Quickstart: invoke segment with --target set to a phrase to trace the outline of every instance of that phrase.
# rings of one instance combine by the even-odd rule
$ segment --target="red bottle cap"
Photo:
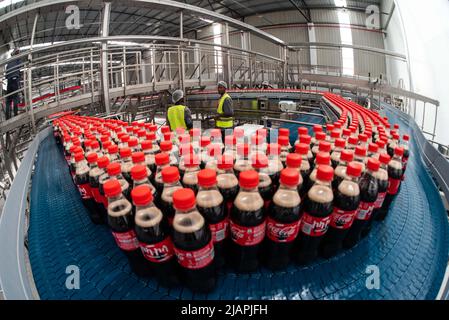
[[[114,197],[119,195],[122,193],[121,186],[119,181],[114,179],[115,180],[109,180],[104,184],[103,189],[106,196],[107,197]]]
[[[120,139],[122,141],[120,142],[127,143],[129,141],[130,137],[129,135],[125,134],[123,134]]]
[[[367,168],[372,171],[375,172],[379,170],[380,166],[380,161],[376,159],[372,158],[369,158],[367,164]]]
[[[299,142],[302,143],[310,145],[312,137],[309,135],[301,135],[299,138]]]
[[[162,175],[162,179],[164,183],[173,183],[179,181],[179,179],[180,177],[178,168],[171,166],[163,169],[161,173]]]
[[[120,151],[120,157],[123,158],[130,157],[132,153],[131,149],[129,148],[121,148]]]
[[[170,160],[169,155],[166,153],[160,153],[155,155],[155,162],[157,166],[161,166],[167,164],[169,164]]]
[[[329,153],[325,152],[319,152],[316,157],[316,164],[319,165],[330,165],[331,161],[331,159]]]
[[[375,143],[377,143],[378,147],[382,149],[384,148],[386,144],[385,140],[379,140]]]
[[[98,141],[96,140],[92,140],[90,144],[90,147],[94,149],[98,149],[100,146]]]
[[[296,153],[290,153],[292,154],[288,154],[286,160],[287,167],[295,168],[299,168],[300,167],[302,162],[302,158],[300,154]]]
[[[98,159],[98,157],[97,153],[92,152],[88,154],[86,158],[89,164],[90,163],[96,163]]]
[[[242,188],[246,188],[250,189],[255,188],[258,186],[259,182],[259,176],[257,172],[252,170],[250,171],[245,171],[240,173],[239,178],[239,184]]]
[[[368,151],[372,153],[377,153],[379,148],[378,144],[374,143],[370,143],[368,147]]]
[[[368,135],[364,134],[359,134],[358,138],[359,140],[359,141],[363,142],[367,142],[368,140]]]
[[[153,197],[151,188],[147,185],[141,185],[131,190],[131,195],[134,205],[139,206],[143,206],[148,205],[153,201]]]
[[[319,144],[319,151],[322,152],[330,152],[331,150],[331,144],[328,142],[324,141],[320,141]]]
[[[152,141],[150,140],[145,140],[141,142],[141,146],[142,150],[151,150],[153,147]]]
[[[135,163],[140,163],[145,162],[145,154],[142,152],[136,152],[132,153],[132,162]]]
[[[151,141],[157,140],[156,139],[156,134],[153,132],[149,132],[151,133],[146,134],[146,138]]]
[[[195,194],[194,194],[193,190],[186,188],[182,189],[180,189],[174,192],[173,195],[173,204],[175,208],[175,209],[180,210],[182,211],[187,210],[195,206],[196,204]]]
[[[128,142],[128,146],[131,147],[136,147],[138,144],[138,139],[133,137],[134,138],[130,138]]]
[[[297,186],[299,182],[299,171],[295,169],[290,169],[288,168],[281,171],[280,179],[280,183],[287,186]]]
[[[397,130],[400,128],[399,124],[394,124],[394,129]]]
[[[347,129],[343,129],[343,135],[346,136],[350,136],[351,132],[351,130]]]
[[[197,176],[198,180],[198,184],[203,187],[207,187],[214,186],[217,182],[216,176],[217,178],[217,176],[215,171],[210,169],[204,169],[199,172]]]
[[[281,146],[279,144],[275,143],[272,143],[267,145],[267,154],[270,155],[279,155],[281,152]]]
[[[174,136],[175,135],[171,132],[168,132],[163,134],[164,141],[171,141]]]
[[[325,181],[329,182],[333,180],[334,172],[333,168],[331,166],[325,165],[320,165],[317,170],[317,179],[321,181]]]
[[[353,177],[360,177],[361,174],[363,169],[362,164],[357,162],[350,162],[347,167],[346,172],[349,175]]]
[[[131,176],[133,180],[141,180],[148,177],[148,174],[147,167],[143,165],[136,165],[131,168]]]
[[[299,127],[298,130],[298,136],[304,135],[308,135],[309,131],[308,128],[304,127]]]
[[[107,167],[107,172],[109,176],[115,176],[119,174],[121,174],[121,164],[117,162],[113,162],[115,163],[110,163]]]
[[[352,136],[348,138],[348,143],[352,145],[357,145],[358,143],[358,138],[353,136]]]
[[[367,155],[367,150],[366,148],[361,146],[357,146],[355,150],[355,155],[359,156],[364,157]]]
[[[309,151],[311,145],[303,143],[298,143],[300,144],[296,144],[295,149],[296,153],[297,153],[301,155],[307,155]]]
[[[210,137],[203,136],[202,138],[201,136],[200,145],[203,148],[208,146],[211,142]]]
[[[404,135],[403,138],[403,140],[408,142],[409,140],[410,142],[410,136],[408,135]]]
[[[102,142],[102,146],[104,150],[107,150],[109,147],[110,146],[112,145],[112,142],[108,140],[109,141]]]
[[[326,131],[328,132],[332,132],[335,128],[336,127],[332,124],[327,124],[326,127]]]
[[[232,156],[228,155],[222,155],[222,156],[218,158],[217,165],[218,169],[223,170],[228,170],[232,168],[233,168],[234,162],[234,160]]]
[[[142,129],[140,129],[137,133],[138,137],[145,137],[146,135],[146,130]]]
[[[110,162],[108,157],[104,156],[99,158],[98,157],[97,163],[98,167],[104,169],[102,168],[106,168],[109,164]]]
[[[343,138],[339,138],[335,140],[335,147],[341,148],[345,148],[346,144],[346,140],[342,139]]]
[[[333,130],[331,133],[331,138],[335,139],[340,138],[341,134],[342,133],[338,130]]]
[[[170,132],[170,128],[167,126],[162,126],[161,129],[161,133],[163,134],[168,133]]]
[[[394,154],[397,156],[402,157],[404,154],[404,148],[402,147],[396,147],[394,151]]]
[[[279,136],[278,139],[278,144],[282,146],[288,146],[289,144],[289,137],[287,136]]]
[[[84,153],[82,152],[76,152],[74,158],[75,162],[80,162],[84,160],[85,159],[84,157]]]
[[[321,125],[314,125],[313,128],[313,130],[315,134],[319,132],[322,132],[323,130],[323,129]]]
[[[118,152],[118,146],[114,144],[110,146],[109,146],[107,150],[109,154],[114,154]]]
[[[169,152],[171,151],[173,146],[171,141],[162,141],[160,144],[160,150],[164,152]]]
[[[379,155],[379,160],[382,164],[386,164],[388,165],[391,160],[391,158],[387,153],[383,153]]]
[[[341,160],[346,162],[350,162],[353,161],[354,157],[354,153],[352,151],[348,150],[344,150],[341,152],[340,159]]]
[[[280,137],[283,136],[289,137],[290,133],[290,130],[287,128],[279,128],[278,132]]]
[[[258,169],[262,168],[266,168],[268,165],[268,160],[267,156],[259,153],[258,153],[254,155],[253,155],[251,159],[253,167]]]

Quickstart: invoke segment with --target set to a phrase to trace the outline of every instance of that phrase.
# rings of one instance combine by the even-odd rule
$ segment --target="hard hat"
[[[184,93],[183,91],[178,89],[179,90],[175,90],[172,95],[172,99],[173,103],[176,103],[183,98],[184,98]]]
[[[220,86],[225,88],[226,90],[228,87],[228,86],[226,82],[224,81],[219,81],[217,85],[217,87],[221,87]]]
[[[268,86],[269,85],[268,81],[263,81],[262,84],[264,86]]]

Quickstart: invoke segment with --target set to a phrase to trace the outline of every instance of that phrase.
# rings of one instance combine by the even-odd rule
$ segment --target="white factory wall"
[[[250,16],[245,18],[245,22],[258,27],[263,30],[270,33],[288,43],[303,43],[309,41],[308,29],[306,20],[296,10],[282,12],[266,13],[262,15]],[[311,10],[312,20],[315,24],[316,41],[339,44],[341,42],[338,15],[336,10]],[[351,28],[354,45],[361,45],[369,47],[384,49],[383,33],[366,29],[365,25],[366,17],[365,13],[361,12],[350,11],[350,16],[351,26],[346,27]],[[384,57],[368,53],[362,51],[354,50],[354,68],[355,74],[365,76],[370,72],[374,75],[386,74],[386,62]],[[321,66],[327,66],[339,69],[341,66],[341,55],[339,50],[332,49],[318,50],[317,57],[317,63]],[[275,57],[279,57],[279,47],[258,37],[251,35],[251,50],[270,55]],[[212,27],[206,27],[196,34],[199,40],[213,41],[213,34]],[[302,49],[300,56],[301,64],[310,65],[310,49]],[[234,33],[231,29],[230,40],[231,45],[241,47],[241,42],[240,33]],[[289,58],[292,63],[297,63],[297,54],[292,53]]]
[[[449,62],[446,55],[449,50],[449,25],[446,20],[449,15],[449,2],[445,0],[434,0],[424,5],[422,1],[416,0],[397,0],[397,6],[392,21],[387,30],[388,34],[385,44],[388,50],[394,50],[401,47],[395,40],[400,40],[401,29],[397,27],[402,17],[408,49],[403,45],[403,54],[408,51],[412,78],[412,87],[415,92],[440,100],[440,106],[437,130],[437,141],[449,145],[449,136],[447,128],[449,121],[449,95],[447,95],[447,79],[449,72]],[[407,69],[396,64],[389,64],[389,73],[393,79],[407,78]],[[432,108],[428,108],[426,112],[425,130],[430,131],[433,126],[433,117]],[[418,105],[416,110],[417,118],[422,119],[422,105]]]

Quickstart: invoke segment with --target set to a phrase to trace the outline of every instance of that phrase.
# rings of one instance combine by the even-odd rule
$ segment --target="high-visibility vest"
[[[171,131],[175,131],[178,128],[182,128],[187,129],[187,128],[184,115],[185,115],[185,110],[186,106],[180,105],[176,105],[170,107],[167,112],[167,117],[170,124],[170,127]]]
[[[221,128],[232,128],[234,125],[234,118],[232,117],[224,117],[223,114],[223,106],[226,99],[231,97],[226,93],[220,98],[217,110],[218,116],[218,118],[216,122],[216,127]]]

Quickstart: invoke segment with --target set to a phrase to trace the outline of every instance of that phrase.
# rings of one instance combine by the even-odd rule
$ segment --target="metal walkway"
[[[116,247],[113,239],[106,227],[93,225],[90,221],[72,181],[62,154],[52,137],[48,137],[41,145],[36,165],[31,194],[31,218],[29,236],[30,259],[35,282],[41,299],[436,299],[448,260],[449,238],[447,217],[437,189],[418,153],[416,143],[411,145],[412,156],[408,166],[407,177],[400,194],[392,206],[392,211],[384,223],[376,223],[370,235],[355,247],[330,260],[319,260],[307,267],[301,268],[291,265],[286,271],[273,273],[262,267],[258,272],[248,275],[242,275],[227,271],[220,275],[216,290],[208,295],[195,294],[181,287],[169,290],[158,286],[155,280],[140,279],[131,273],[126,259]],[[65,271],[70,264],[80,267],[80,290],[68,290],[65,285],[67,275]],[[367,268],[370,264],[380,267],[380,290],[370,290],[366,288]],[[398,121],[403,129],[408,127],[392,114],[388,114],[393,123]]]

